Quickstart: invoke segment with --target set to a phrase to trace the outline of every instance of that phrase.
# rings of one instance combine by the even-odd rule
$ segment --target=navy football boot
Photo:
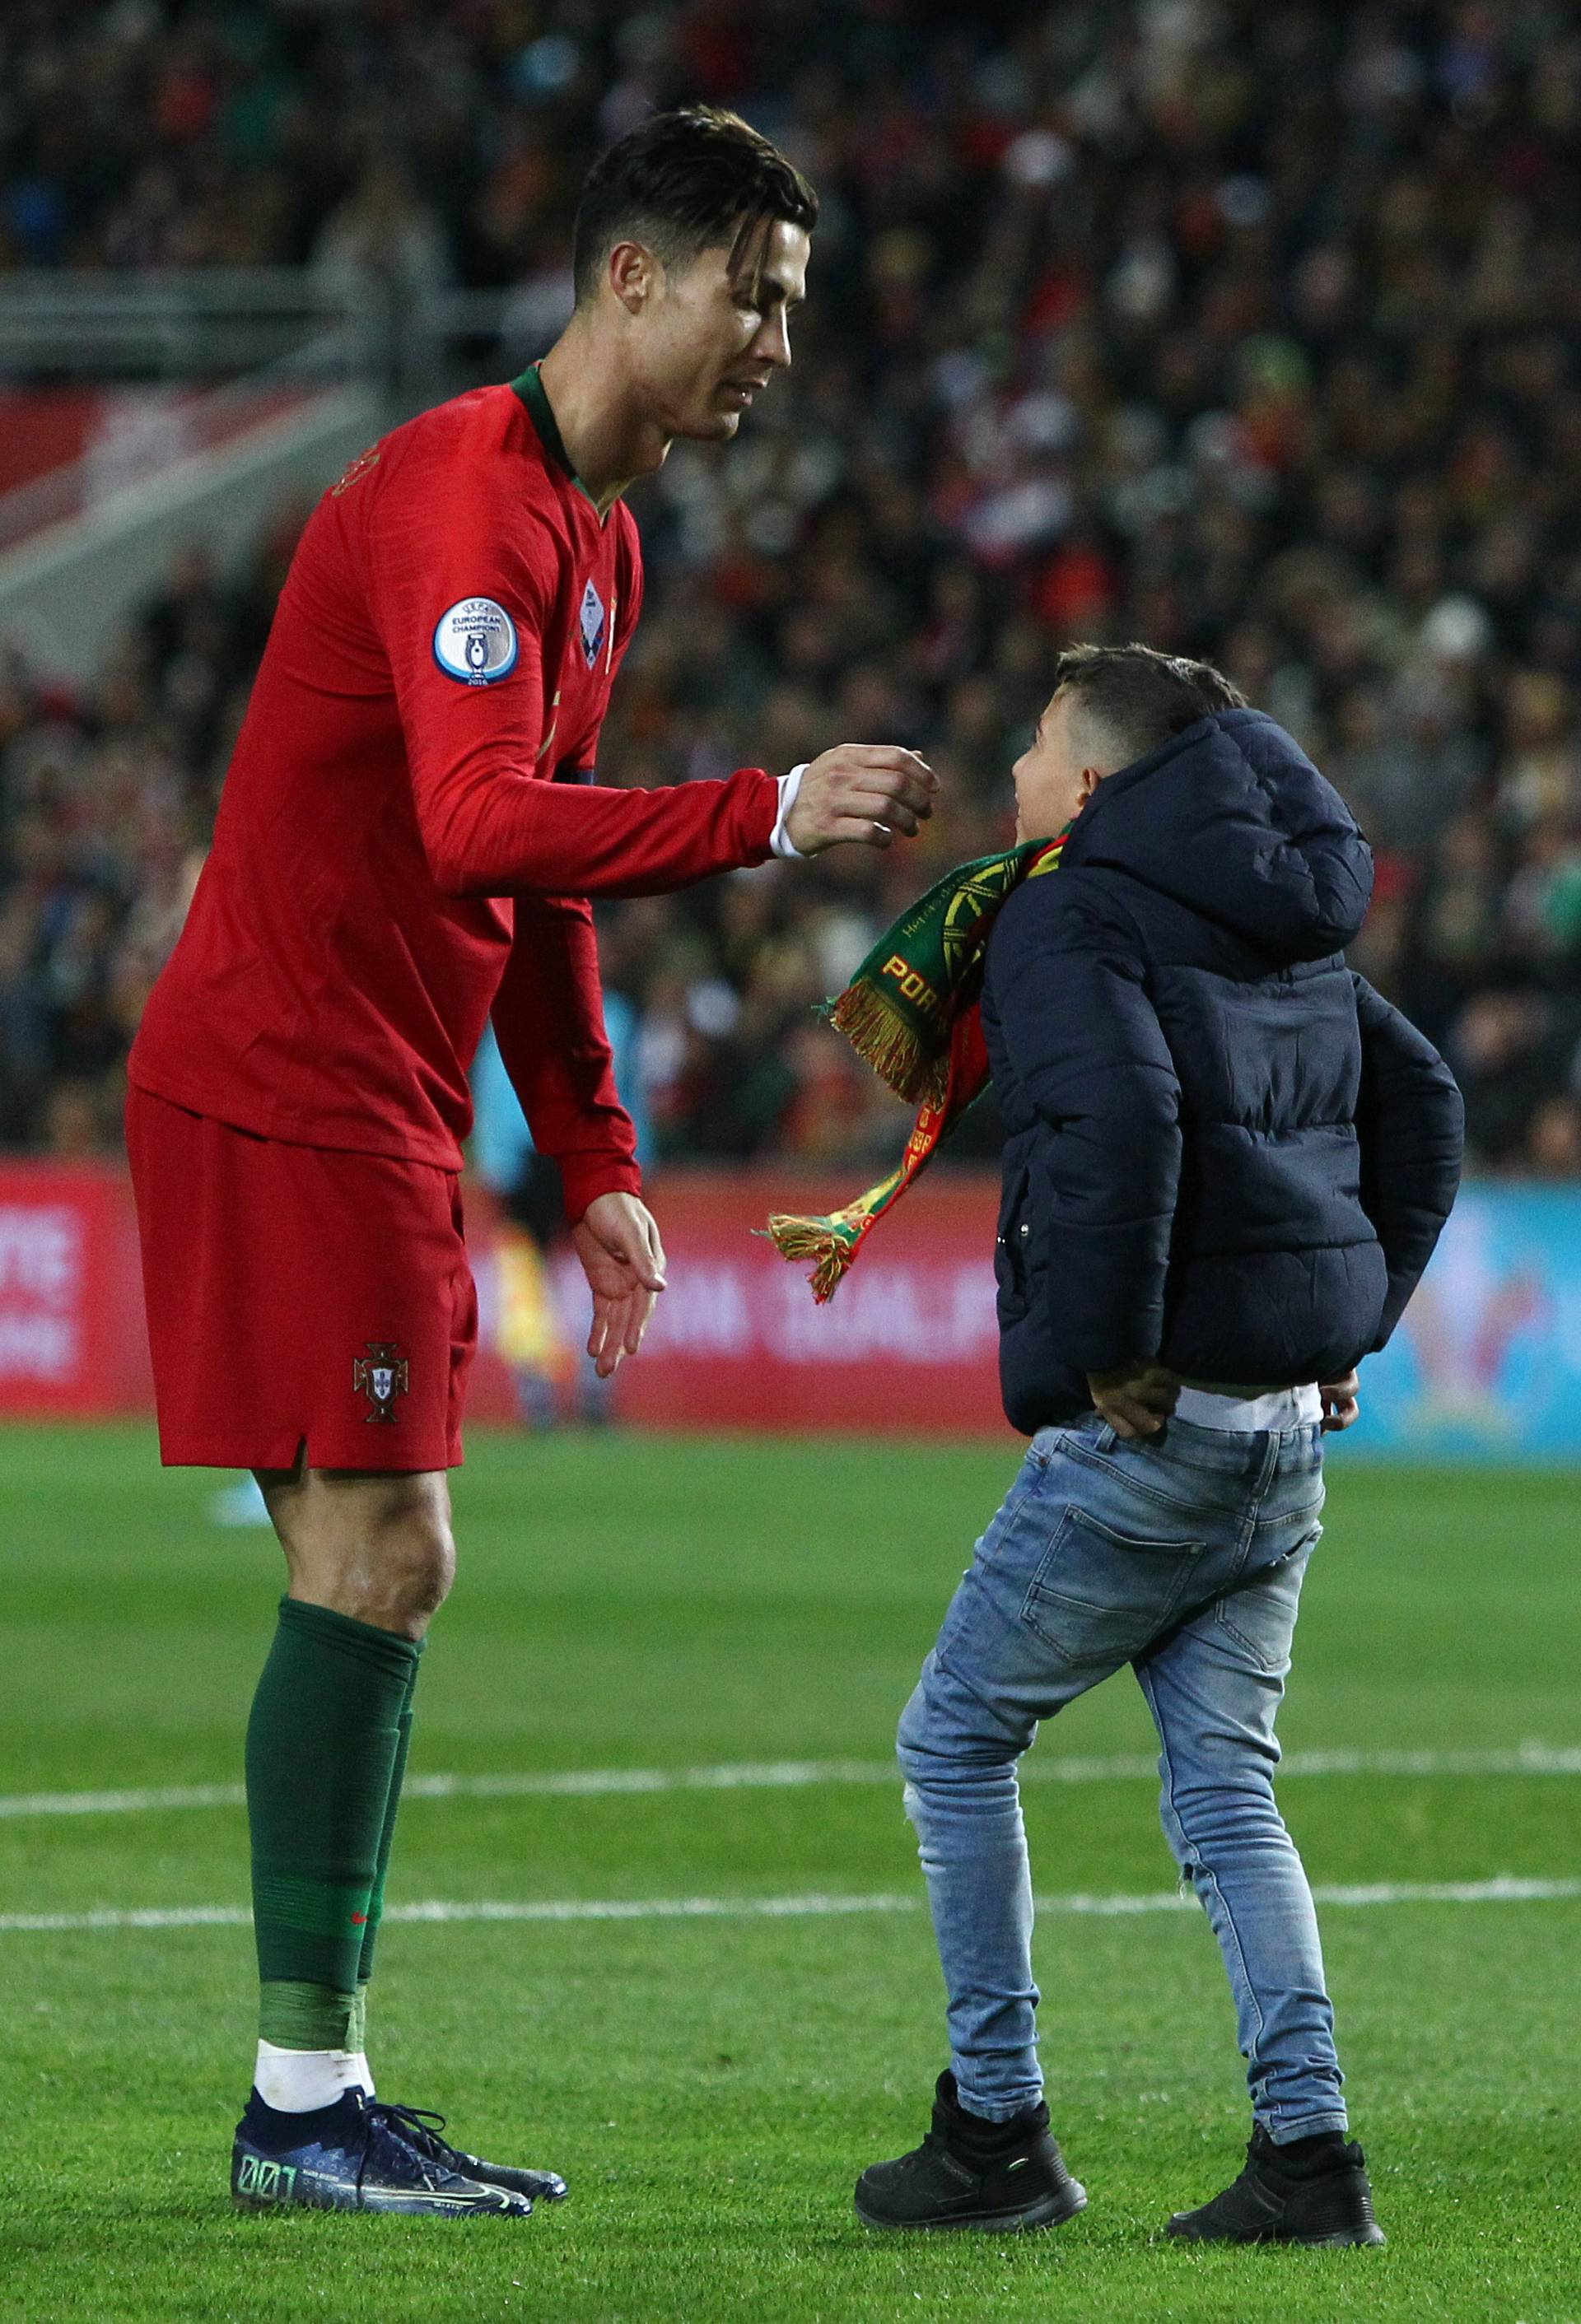
[[[331,2106],[300,2114],[282,2113],[266,2106],[254,2089],[236,2130],[231,2171],[232,2199],[239,2209],[257,2210],[287,2207],[466,2217],[486,2215],[527,2218],[533,2207],[526,2193],[473,2179],[434,2153],[425,2153],[406,2135],[395,2110],[367,2100],[359,2089],[347,2090]]]
[[[495,2164],[455,2146],[441,2135],[447,2120],[443,2114],[373,2100],[370,2110],[384,2116],[420,2153],[470,2179],[524,2196],[532,2202],[564,2200],[569,2191],[565,2179],[552,2171]]]
[[[1276,2242],[1334,2247],[1384,2245],[1386,2238],[1373,2218],[1371,2190],[1362,2147],[1338,2132],[1318,2134],[1281,2147],[1257,2125],[1248,2146],[1246,2164],[1234,2183],[1205,2205],[1170,2218],[1165,2232],[1171,2236],[1194,2240],[1249,2243]]]

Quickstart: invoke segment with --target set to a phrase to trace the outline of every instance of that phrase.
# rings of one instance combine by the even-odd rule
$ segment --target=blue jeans
[[[900,1725],[899,1748],[948,1988],[952,2064],[962,2102],[975,2114],[1003,2120],[1041,2098],[1031,1955],[1033,1902],[1015,1766],[1044,1720],[1130,1662],[1160,1737],[1161,1820],[1175,1858],[1206,1908],[1228,1969],[1256,2120],[1280,2143],[1347,2124],[1318,1929],[1305,1870],[1275,1805],[1271,1777],[1280,1755],[1274,1736],[1303,1572],[1319,1536],[1324,1489],[1319,1428],[1234,1434],[1170,1420],[1160,1441],[1128,1443],[1092,1415],[1072,1427],[1040,1432],[966,1572]]]

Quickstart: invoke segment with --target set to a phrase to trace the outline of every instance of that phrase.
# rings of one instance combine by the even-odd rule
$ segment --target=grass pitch
[[[915,2141],[943,2050],[938,1974],[898,1786],[861,1774],[890,1756],[894,1722],[958,1571],[1014,1464],[1010,1448],[478,1436],[457,1487],[462,1575],[424,1664],[412,1765],[420,1778],[849,1761],[848,1780],[409,1799],[391,1904],[795,1903],[784,1914],[393,1923],[384,1933],[371,2043],[384,2095],[447,2107],[462,2144],[566,2170],[572,2200],[523,2225],[235,2215],[225,2200],[229,2129],[245,2092],[252,2037],[249,1935],[231,1925],[0,1931],[6,2111],[0,2316],[17,2323],[532,2318],[548,2324],[868,2324],[868,2319],[1581,2319],[1581,1905],[1573,1900],[1331,1904],[1323,1916],[1354,2111],[1391,2244],[1383,2253],[1197,2252],[1153,2240],[1170,2209],[1209,2195],[1237,2168],[1246,2108],[1227,1990],[1201,1914],[1044,1915],[1038,1958],[1054,2119],[1091,2206],[1068,2227],[1025,2238],[876,2238],[855,2226],[848,2194],[860,2167]],[[1389,1886],[1581,1876],[1580,1775],[1489,1770],[1518,1746],[1581,1746],[1581,1496],[1574,1478],[1386,1472],[1347,1462],[1334,1459],[1327,1537],[1311,1572],[1282,1732],[1290,1753],[1427,1754],[1414,1773],[1290,1774],[1281,1795],[1316,1882]],[[0,1435],[0,1538],[6,1545],[5,1686],[0,1689],[0,1794],[231,1785],[279,1579],[270,1537],[211,1525],[212,1476],[160,1472],[144,1431],[31,1430]],[[0,1812],[4,1915],[245,1905],[245,1823],[235,1805],[69,1813]],[[1027,1784],[1037,1887],[1044,1896],[1164,1896],[1173,1877],[1146,1780],[1086,1767],[1086,1781]],[[1141,1697],[1122,1677],[1045,1731],[1032,1764],[1151,1753]],[[889,1898],[911,1908],[814,1914],[807,1900]]]

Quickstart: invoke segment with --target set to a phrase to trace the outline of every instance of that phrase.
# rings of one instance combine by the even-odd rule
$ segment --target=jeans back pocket
[[[1080,1508],[1068,1507],[1027,1591],[1022,1619],[1066,1661],[1073,1665],[1105,1664],[1114,1668],[1138,1655],[1168,1625],[1208,1545],[1201,1539],[1160,1539],[1123,1533]]]
[[[1294,1548],[1249,1577],[1218,1600],[1214,1609],[1216,1622],[1244,1659],[1262,1673],[1281,1676],[1288,1674],[1298,1605],[1306,1567],[1322,1536],[1323,1526],[1315,1523]]]

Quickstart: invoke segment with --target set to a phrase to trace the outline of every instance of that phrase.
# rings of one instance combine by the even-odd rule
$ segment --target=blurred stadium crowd
[[[1008,769],[1043,700],[1052,652],[1071,638],[1133,638],[1212,659],[1298,735],[1352,801],[1378,850],[1377,903],[1354,961],[1446,1046],[1466,1090],[1473,1148],[1485,1169],[1581,1176],[1581,26],[1558,0],[1354,6],[1200,0],[962,9],[878,0],[703,0],[637,11],[586,0],[347,0],[185,7],[140,0],[69,10],[19,0],[0,19],[0,261],[15,267],[303,263],[401,298],[434,282],[520,284],[540,353],[567,305],[568,221],[592,152],[653,106],[698,97],[741,106],[810,173],[825,201],[794,365],[722,456],[683,447],[634,500],[650,563],[647,610],[600,753],[605,780],[682,780],[754,762],[780,770],[837,740],[901,740],[924,748],[947,781],[946,807],[920,845],[764,871],[605,915],[606,979],[635,1005],[637,1071],[661,1154],[855,1162],[897,1151],[905,1118],[809,1015],[927,879],[1010,836]],[[239,580],[191,554],[96,684],[69,691],[11,659],[0,672],[0,1139],[73,1154],[114,1143],[125,1043],[179,921],[300,511]]]

